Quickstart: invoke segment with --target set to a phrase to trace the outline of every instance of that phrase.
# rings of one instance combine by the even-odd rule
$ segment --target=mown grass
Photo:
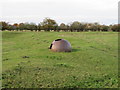
[[[3,34],[3,50],[2,54],[3,58],[2,65],[3,63],[2,72],[2,87],[5,88],[117,88],[118,86],[118,33],[116,32],[5,32],[5,31],[1,34]],[[71,44],[73,49],[72,52],[67,53],[63,52],[51,52],[48,48],[53,40],[58,39],[58,38],[62,38],[68,40]]]

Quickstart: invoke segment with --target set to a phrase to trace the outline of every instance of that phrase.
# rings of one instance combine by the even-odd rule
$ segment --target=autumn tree
[[[2,29],[1,27],[2,31],[4,30],[8,30],[8,28],[9,24],[5,22],[0,22],[1,24]]]
[[[9,24],[7,30],[11,31],[14,30],[13,25]]]
[[[80,26],[79,31],[85,31],[87,24],[85,23],[80,23]]]
[[[68,26],[63,23],[61,23],[59,27],[59,30],[65,31],[69,28],[66,27]]]
[[[17,23],[14,23],[12,26],[13,30],[18,30],[19,26]]]
[[[19,30],[24,30],[25,28],[25,24],[24,23],[20,23],[19,26]]]
[[[113,30],[111,31],[120,31],[120,24],[114,24],[116,25],[112,25],[111,29]]]
[[[58,25],[57,24],[55,20],[48,18],[46,18],[42,21],[44,22],[41,22],[42,27],[46,30],[45,31],[55,30]]]
[[[71,30],[70,28],[71,32],[72,32],[76,30],[79,31],[80,27],[80,22],[76,21],[72,23],[71,26]]]
[[[109,30],[109,26],[105,25],[101,25],[101,30],[104,31],[108,31]]]

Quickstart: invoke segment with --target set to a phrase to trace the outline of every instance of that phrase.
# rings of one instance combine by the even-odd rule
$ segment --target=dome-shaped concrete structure
[[[57,39],[53,41],[49,49],[50,49],[55,52],[71,52],[72,48],[71,49],[71,45],[67,40],[61,39]]]

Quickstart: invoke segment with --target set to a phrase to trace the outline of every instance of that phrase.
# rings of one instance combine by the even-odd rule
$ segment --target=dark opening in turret
[[[53,44],[51,44],[49,49],[51,49]]]
[[[54,41],[59,41],[63,39],[57,39]]]

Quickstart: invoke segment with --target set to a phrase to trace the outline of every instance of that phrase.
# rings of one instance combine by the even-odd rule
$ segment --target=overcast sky
[[[46,17],[48,17],[55,20],[59,23],[61,23],[63,22],[67,24],[70,22],[76,21],[85,22],[98,22],[101,24],[105,24],[109,25],[110,24],[114,24],[118,23],[118,1],[120,0],[1,0],[0,3],[0,21],[6,21],[12,23],[28,22],[32,22],[37,23],[42,22],[42,20]]]

